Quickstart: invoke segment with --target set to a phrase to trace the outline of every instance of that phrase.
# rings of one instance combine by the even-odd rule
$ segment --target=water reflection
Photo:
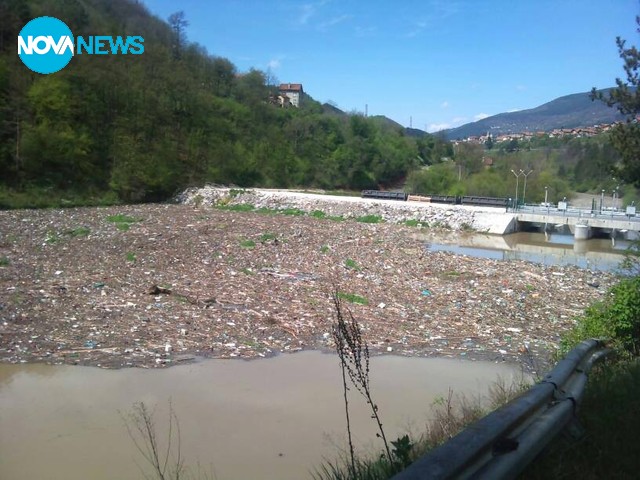
[[[0,377],[10,380],[0,383],[0,477],[4,480],[40,479],[57,480],[95,480],[144,478],[136,464],[141,460],[127,435],[119,412],[129,411],[134,402],[143,401],[149,405],[158,405],[159,425],[166,425],[167,402],[170,397],[180,422],[182,449],[188,463],[195,465],[198,460],[207,470],[210,464],[219,480],[248,479],[309,479],[311,468],[319,465],[323,457],[335,457],[338,447],[345,447],[345,437],[339,368],[336,356],[314,352],[304,352],[254,361],[214,360],[162,370],[127,369],[115,371],[76,366],[0,365]],[[448,388],[470,395],[487,392],[486,387],[500,376],[507,381],[519,377],[519,368],[508,365],[454,360],[409,358],[385,356],[371,359],[372,388],[389,437],[394,438],[409,427],[416,432],[423,432],[430,406],[436,396],[446,395]],[[353,397],[352,423],[358,445],[371,445],[375,440],[375,429],[365,403]],[[158,438],[166,437],[161,427]]]
[[[621,262],[624,258],[624,253],[632,242],[621,239],[596,238],[575,241],[572,235],[552,232],[520,232],[503,236],[480,234],[451,234],[447,235],[427,234],[421,238],[427,242],[427,250],[432,251],[444,251],[476,257],[503,260],[522,260],[549,265],[573,265],[583,268],[605,271],[614,271],[618,269]]]

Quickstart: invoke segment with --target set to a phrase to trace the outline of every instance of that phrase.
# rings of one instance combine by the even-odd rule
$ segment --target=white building
[[[296,107],[299,107],[302,98],[303,92],[304,94],[302,84],[294,84],[288,83],[286,84],[280,84],[279,89],[279,93],[288,97],[292,105]]]

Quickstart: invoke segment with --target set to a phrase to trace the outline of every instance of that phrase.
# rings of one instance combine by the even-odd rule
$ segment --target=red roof
[[[304,91],[303,90],[302,84],[296,84],[288,83],[286,84],[280,84],[279,89],[281,91],[300,92]]]

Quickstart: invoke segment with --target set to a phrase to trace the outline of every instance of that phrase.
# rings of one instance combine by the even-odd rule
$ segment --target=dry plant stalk
[[[390,464],[394,462],[378,411],[378,407],[372,399],[369,375],[369,351],[367,343],[363,340],[360,326],[349,309],[345,308],[347,316],[345,316],[337,288],[335,288],[332,295],[336,314],[336,321],[332,327],[332,335],[336,345],[336,350],[340,359],[342,374],[348,437],[351,459],[351,468],[355,475],[356,464],[350,426],[348,398],[347,393],[349,389],[346,380],[347,375],[353,385],[365,399],[372,412],[371,418],[375,420],[379,431],[376,436],[382,439],[387,457]]]

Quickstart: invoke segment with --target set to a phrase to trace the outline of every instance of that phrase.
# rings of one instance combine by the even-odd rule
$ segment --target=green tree
[[[623,62],[626,79],[615,78],[617,87],[606,92],[598,91],[593,87],[590,98],[603,101],[610,106],[615,106],[621,114],[626,115],[626,121],[615,126],[611,133],[612,143],[621,155],[622,159],[619,169],[619,174],[623,179],[640,187],[640,124],[638,124],[637,117],[640,112],[640,68],[640,51],[634,46],[627,48],[625,40],[617,37],[616,41],[619,55]],[[640,34],[640,16],[636,16],[636,23],[639,27],[637,30]]]

